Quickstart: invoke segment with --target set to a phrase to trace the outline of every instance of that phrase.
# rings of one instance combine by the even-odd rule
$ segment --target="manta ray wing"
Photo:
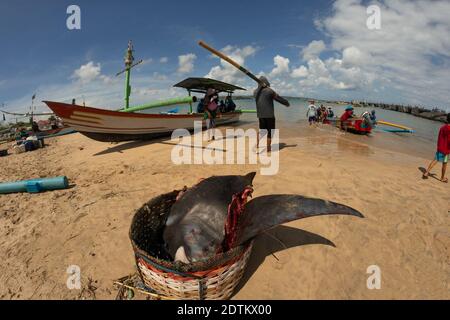
[[[245,209],[239,221],[236,245],[240,245],[253,238],[262,232],[281,224],[300,219],[314,216],[327,215],[350,215],[363,218],[363,215],[358,211],[350,207],[337,203],[320,199],[309,198],[297,195],[268,195],[255,198],[246,204]]]

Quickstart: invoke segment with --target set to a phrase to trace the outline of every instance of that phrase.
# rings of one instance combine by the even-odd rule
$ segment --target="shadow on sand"
[[[429,177],[433,178],[439,181],[441,181],[436,175],[436,174],[430,172],[429,175]],[[422,173],[422,179],[426,179],[427,178],[423,178],[423,174],[427,173],[426,172],[426,169],[423,167],[418,167],[418,168]]]
[[[175,142],[171,142],[171,139],[166,137],[167,138],[157,138],[149,140],[133,141],[118,144],[108,148],[93,155],[96,156],[104,155],[117,152],[122,153],[123,151],[144,146],[151,144],[157,143],[177,146],[175,145],[181,146],[206,150],[219,151],[226,152],[226,150],[218,148],[214,148],[206,146],[200,146],[180,144]],[[229,135],[216,140],[236,139],[242,137],[239,135],[235,136]]]
[[[286,226],[279,226],[257,237],[254,243],[253,249],[247,267],[241,280],[234,292],[233,296],[241,290],[263,262],[267,256],[274,255],[274,259],[279,259],[274,254],[289,248],[313,244],[320,244],[335,247],[335,244],[329,240],[319,235],[299,229]]]
[[[160,143],[168,139],[166,138],[154,138],[156,139],[146,140],[133,141],[122,143],[117,144],[112,147],[108,147],[108,148],[93,155],[96,156],[104,155],[117,152],[122,153],[123,151],[148,145],[156,143]]]
[[[278,149],[278,151],[280,151],[286,148],[293,148],[297,147],[297,144],[293,144],[289,145],[285,143],[279,143],[277,147]],[[275,150],[276,146],[277,145],[273,145],[272,148],[272,150]]]

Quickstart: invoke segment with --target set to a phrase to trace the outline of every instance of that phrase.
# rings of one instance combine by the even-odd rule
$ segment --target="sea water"
[[[349,135],[349,139],[352,139],[360,143],[365,143],[372,146],[384,148],[392,151],[396,151],[426,158],[432,157],[435,151],[438,132],[443,123],[414,116],[409,114],[377,108],[357,107],[354,114],[359,117],[363,112],[374,110],[376,111],[377,120],[380,120],[405,126],[413,129],[415,133],[390,133],[379,130],[374,130],[370,137],[361,137],[354,135]],[[297,126],[305,127],[307,124],[307,109],[309,104],[308,99],[298,98],[289,98],[290,106],[289,108],[275,102],[275,113],[278,128],[288,127],[292,129]],[[253,99],[235,99],[237,109],[255,109],[255,103]],[[347,105],[341,105],[329,103],[322,103],[325,107],[332,107],[335,115],[339,117],[344,111]],[[250,113],[241,115],[241,121],[251,124],[256,125],[257,119],[256,114]],[[149,110],[148,113],[165,112],[174,108],[174,106]],[[179,105],[178,108],[180,113],[187,113],[189,110],[189,105]],[[192,108],[195,112],[198,103],[194,103]],[[319,100],[315,106],[319,106],[322,104]],[[279,139],[283,139],[282,134]]]

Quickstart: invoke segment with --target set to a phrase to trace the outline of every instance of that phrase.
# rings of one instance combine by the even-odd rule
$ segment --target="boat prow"
[[[129,113],[76,105],[50,101],[44,101],[47,105],[56,115],[62,119],[65,124],[84,135],[94,140],[106,142],[114,142],[138,140],[146,140],[171,135],[174,130],[181,129],[194,130],[194,121],[201,121],[204,128],[205,122],[202,114],[157,114]],[[241,112],[230,112],[228,113],[223,113],[221,117],[215,120],[217,125],[221,125],[228,124],[239,121]]]

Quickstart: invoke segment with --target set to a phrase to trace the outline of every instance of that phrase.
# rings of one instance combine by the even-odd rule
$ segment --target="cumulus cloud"
[[[278,55],[274,57],[274,64],[275,66],[271,72],[272,77],[273,76],[277,76],[281,74],[288,73],[289,73],[289,66],[290,60],[287,58]]]
[[[178,58],[178,68],[177,72],[181,74],[191,73],[194,69],[194,62],[197,58],[195,54],[189,53],[190,54],[180,55]]]
[[[319,56],[326,48],[325,43],[321,40],[314,40],[305,48],[301,51],[302,56],[305,61],[313,59]]]
[[[163,64],[168,63],[169,60],[168,57],[161,57],[159,60],[159,62]]]
[[[351,66],[359,66],[369,62],[370,56],[371,55],[367,53],[365,54],[355,46],[351,46],[344,49],[342,55],[342,60],[344,65]]]
[[[359,76],[364,75],[370,79],[377,78],[379,83],[389,83],[389,88],[377,95],[380,99],[384,98],[395,99],[399,102],[427,104],[437,104],[444,107],[449,105],[448,86],[450,79],[450,20],[447,15],[450,10],[450,1],[436,0],[431,5],[428,1],[410,0],[386,1],[380,3],[381,13],[381,30],[369,30],[366,26],[366,21],[368,17],[365,4],[357,0],[336,0],[333,5],[333,13],[329,16],[322,19],[316,23],[331,39],[331,49],[342,54],[342,67],[346,67],[346,73],[355,73],[359,70]],[[382,91],[381,85],[376,86]]]
[[[237,83],[242,84],[245,78],[245,75],[233,66],[227,62],[220,59],[220,65],[212,67],[206,77],[215,79],[231,83]],[[257,52],[258,48],[252,46],[238,47],[229,45],[220,50],[238,63],[244,65],[247,58],[253,56]]]
[[[72,77],[74,79],[82,83],[88,83],[96,79],[100,76],[101,72],[101,67],[100,63],[95,64],[92,60],[86,64],[81,66],[73,72]]]
[[[368,30],[366,23],[369,16],[366,11],[368,5],[360,0],[335,0],[330,13],[314,21],[316,28],[327,36],[327,44],[322,40],[313,40],[300,51],[300,61],[290,61],[291,72],[290,78],[298,79],[293,91],[302,92],[307,95],[318,94],[331,98],[350,98],[399,103],[416,104],[450,109],[450,101],[448,93],[448,84],[450,80],[450,24],[447,14],[450,10],[450,1],[435,0],[431,6],[427,1],[415,0],[381,1],[377,3],[381,9],[381,30]],[[272,81],[282,84],[286,77],[280,74],[277,79]],[[291,48],[299,47],[291,44]]]
[[[28,111],[23,107],[29,105],[30,96],[37,92],[46,93],[41,99],[70,103],[75,98],[77,103],[85,102],[87,106],[96,107],[115,110],[123,107],[124,100],[123,87],[123,79],[116,78],[112,79],[101,74],[101,70],[98,72],[87,72],[85,68],[80,67],[76,77],[72,77],[76,82],[59,83],[53,84],[46,82],[31,92],[29,92],[18,98],[7,102],[7,109],[19,112]],[[178,88],[172,88],[174,81],[161,74],[154,72],[152,75],[135,73],[131,80],[131,105],[137,105],[166,98],[181,96],[185,96],[185,91]],[[37,106],[37,112],[49,112],[48,108],[42,104]],[[83,79],[91,79],[87,86],[79,80],[79,73]],[[92,62],[93,67],[98,65]],[[108,78],[109,82],[104,80]]]
[[[101,64],[91,61],[86,64],[81,66],[72,73],[71,79],[73,79],[80,84],[86,84],[99,79],[106,83],[110,83],[114,81],[111,77],[101,74]]]
[[[301,66],[292,70],[291,77],[295,78],[299,78],[306,77],[308,74],[308,69],[303,65],[301,65]]]

